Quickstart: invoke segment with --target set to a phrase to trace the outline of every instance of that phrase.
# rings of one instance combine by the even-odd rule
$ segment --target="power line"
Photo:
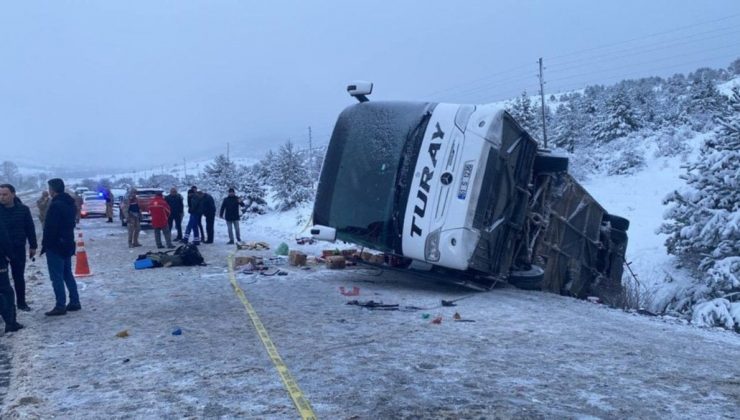
[[[556,60],[560,58],[580,54],[587,52],[611,47],[628,43],[635,41],[667,34],[679,31],[686,29],[727,20],[740,16],[740,13],[726,16],[721,18],[697,23],[676,28],[669,30],[641,36],[618,42],[612,43],[572,52],[547,58],[550,60]]]
[[[639,49],[633,48],[618,50],[586,58],[557,63],[555,64],[559,70],[565,70],[578,67],[580,65],[570,66],[566,65],[580,63],[591,62],[597,59],[602,59],[598,61],[618,60],[628,56],[640,55],[650,52],[659,51],[671,46],[683,46],[692,44],[710,39],[719,38],[726,35],[740,33],[740,29],[733,27],[729,33],[724,33],[717,35],[695,39],[686,39],[665,43],[649,44],[645,47],[653,47],[651,48],[641,48]]]
[[[452,94],[446,95],[447,97],[452,96],[466,95],[471,93],[475,93],[484,90],[491,90],[497,87],[502,86],[509,86],[515,82],[535,79],[536,75],[532,74],[532,75],[516,77],[516,78],[505,79],[491,83],[489,83],[471,88],[462,90],[458,92]]]
[[[492,92],[478,92],[477,94],[469,95],[462,97],[463,101],[460,102],[477,103],[486,103],[503,101],[512,99],[525,91],[530,92],[536,92],[538,88],[536,84],[528,84],[530,85],[519,86],[500,91]]]
[[[668,60],[674,59],[679,57],[683,57],[687,54],[682,53],[682,54],[668,56],[638,63],[633,63],[626,65],[618,67],[611,67],[604,72],[611,72],[615,70],[619,70],[641,65],[645,65]],[[591,75],[594,73],[594,70],[588,71],[590,72],[566,76],[558,78],[550,79],[549,82],[553,82]],[[738,46],[740,43],[736,43],[731,45],[727,45],[713,49],[703,50],[703,52],[711,52]]]
[[[553,61],[556,65],[559,58],[575,56],[594,51],[602,50],[616,46],[628,44],[634,42],[682,31],[686,29],[699,27],[724,21],[740,16],[739,13],[720,18],[683,26],[668,30],[654,33],[613,43],[607,44],[550,57],[547,57],[549,65],[552,66]],[[433,97],[443,93],[459,91],[450,95],[444,95],[448,96],[464,95],[484,89],[502,85],[508,81],[512,82],[526,80],[526,77],[515,77],[512,79],[498,80],[480,85],[474,85],[477,83],[488,80],[495,76],[522,69],[530,68],[531,64],[522,64],[504,71],[487,75],[481,78],[433,92],[427,95]],[[722,27],[724,28],[714,29],[689,35],[678,42],[670,43],[668,45],[687,43],[692,37],[731,29],[728,34],[735,34],[734,27]],[[617,55],[618,52],[610,52],[595,56],[596,58],[612,56],[617,60],[625,54]],[[593,61],[595,57],[587,57],[574,60],[566,61],[560,64],[569,64],[576,63],[580,61]],[[569,68],[551,69],[547,69],[556,72],[568,69]],[[648,46],[658,46],[662,43],[658,43],[648,44]],[[704,38],[710,39],[715,37]]]
[[[661,67],[644,70],[635,71],[627,74],[623,73],[605,78],[601,79],[600,83],[604,83],[614,81],[629,80],[636,77],[651,77],[655,75],[644,75],[645,72],[657,72],[663,70],[667,70],[692,64],[704,63],[709,60],[714,60],[727,57],[725,55],[719,56],[705,57],[700,59],[688,61]],[[588,86],[598,84],[595,82],[578,82],[554,89],[558,93],[563,93]]]
[[[505,70],[487,75],[481,78],[470,81],[456,86],[443,89],[430,93],[424,96],[435,96],[441,93],[443,93],[461,88],[464,86],[477,83],[483,81],[490,79],[497,76],[509,73],[523,69],[530,66],[530,64],[524,64]]]

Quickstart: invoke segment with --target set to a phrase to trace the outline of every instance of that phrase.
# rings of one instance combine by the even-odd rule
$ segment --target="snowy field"
[[[665,247],[667,235],[656,233],[664,220],[663,216],[666,209],[662,202],[667,194],[685,186],[685,181],[678,177],[685,171],[681,168],[690,157],[678,157],[647,158],[645,168],[634,174],[596,177],[583,183],[584,187],[611,213],[625,217],[630,220],[629,239],[626,258],[638,279],[643,307],[655,313],[662,313],[669,300],[675,296],[680,295],[692,284],[690,272],[675,268],[676,257],[668,254]],[[689,149],[695,154],[706,135],[700,135],[692,139]],[[643,153],[649,157],[654,150],[648,150]]]
[[[337,419],[414,418],[733,418],[740,408],[740,335],[722,330],[700,329],[675,320],[647,317],[551,294],[502,287],[483,294],[398,273],[352,268],[337,272],[316,266],[303,271],[280,265],[288,276],[236,275],[237,280],[318,418]],[[0,414],[4,418],[298,418],[298,414],[229,279],[225,225],[217,220],[217,244],[200,246],[209,266],[133,270],[133,260],[155,243],[149,230],[141,238],[146,247],[131,251],[126,247],[125,228],[96,219],[82,221],[87,251],[94,276],[79,281],[83,310],[53,319],[42,315],[54,303],[43,257],[29,267],[29,300],[34,312],[19,314],[27,328],[2,339],[11,358],[10,383]],[[587,186],[608,209],[633,219],[630,256],[646,282],[667,264],[658,238],[649,238],[660,218],[659,204],[664,188],[638,190],[637,185],[659,182],[660,166],[642,175],[601,183],[596,179]],[[306,223],[304,210],[267,215],[243,224],[243,239],[268,241],[274,250],[281,241],[314,255],[324,245],[297,246],[293,237]],[[345,304],[352,298],[400,305],[400,311],[375,311]],[[342,296],[339,287],[361,289],[358,297]],[[442,300],[459,299],[456,307],[441,307]],[[454,313],[474,322],[455,322]],[[129,336],[120,339],[116,334],[125,331]],[[441,325],[430,321],[442,316]]]

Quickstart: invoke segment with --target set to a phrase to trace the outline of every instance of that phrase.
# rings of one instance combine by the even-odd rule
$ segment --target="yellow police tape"
[[[314,420],[317,418],[309,402],[305,397],[278,353],[274,344],[271,340],[266,329],[261,322],[256,312],[246,297],[245,293],[238,285],[234,272],[234,252],[228,255],[228,264],[230,281],[235,292],[243,304],[269,356],[277,370],[299,413],[304,420]]]

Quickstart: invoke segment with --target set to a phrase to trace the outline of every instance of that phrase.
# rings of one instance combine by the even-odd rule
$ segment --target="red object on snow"
[[[345,296],[358,296],[360,293],[360,289],[357,287],[353,287],[352,290],[347,290],[342,285],[339,289],[341,294]]]
[[[435,318],[430,322],[433,324],[441,324],[442,322],[442,316],[439,316]]]

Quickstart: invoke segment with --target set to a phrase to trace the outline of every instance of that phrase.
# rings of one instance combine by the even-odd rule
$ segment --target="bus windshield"
[[[413,169],[432,103],[399,103],[367,102],[348,107],[338,118],[323,165],[314,208],[314,223],[336,228],[338,239],[363,245],[385,252],[400,252],[400,227],[402,223],[395,219],[403,217],[409,182],[399,178],[407,177],[408,167]]]

